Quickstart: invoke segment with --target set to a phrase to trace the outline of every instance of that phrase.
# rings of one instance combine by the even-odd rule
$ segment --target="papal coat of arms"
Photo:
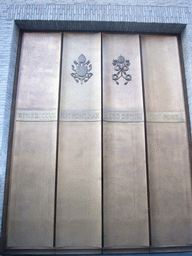
[[[75,67],[73,64],[72,66],[72,70],[76,73],[71,73],[71,75],[75,80],[78,83],[80,81],[82,85],[84,83],[82,82],[87,82],[93,74],[94,73],[90,73],[91,69],[92,71],[92,64],[91,66],[89,59],[87,62],[85,57],[82,53],[78,58],[78,61],[74,60]]]
[[[131,75],[126,73],[129,69],[130,62],[128,61],[130,60],[125,60],[125,58],[124,57],[120,55],[118,58],[118,59],[113,60],[114,70],[118,72],[116,74],[112,74],[112,79],[117,83],[115,84],[120,84],[118,83],[120,82],[116,81],[122,77],[126,80],[125,85],[128,84],[129,80],[130,82],[132,78]]]

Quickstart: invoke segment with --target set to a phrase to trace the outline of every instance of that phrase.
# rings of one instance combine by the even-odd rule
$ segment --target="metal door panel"
[[[177,36],[148,36],[143,35],[141,38],[144,78],[144,83],[147,126],[148,160],[150,193],[151,233],[152,246],[156,247],[167,246],[182,246],[191,245],[192,241],[191,236],[192,229],[190,172],[189,151],[183,95],[183,90],[179,58]]]
[[[11,183],[9,199],[7,246],[13,248],[28,248],[51,247],[53,246],[54,197],[55,183],[55,172],[56,150],[56,122],[16,122],[15,129],[13,147],[13,152],[11,174]]]
[[[147,123],[147,129],[148,133],[149,171],[150,201],[151,224],[152,246],[189,246],[192,242],[192,216],[191,193],[191,182],[188,149],[187,132],[185,123]]]
[[[64,33],[62,72],[60,112],[59,137],[58,172],[58,177],[56,229],[56,246],[59,247],[76,249],[81,248],[96,248],[101,247],[102,234],[101,225],[101,129],[101,34],[85,33]]]
[[[148,236],[148,229],[146,183],[146,175],[145,171],[146,166],[145,155],[145,143],[143,123],[122,123],[116,122],[112,123],[108,122],[104,122],[104,163],[103,165],[104,171],[104,235],[105,247],[123,248],[148,246],[149,241]]]
[[[57,210],[56,241],[57,247],[86,248],[91,247],[97,247],[101,246],[101,138],[101,127],[100,122],[60,122],[60,134],[58,182]]]
[[[9,202],[8,204],[7,241],[7,246],[14,248],[41,248],[53,246],[54,212],[55,176],[56,148],[57,124],[57,117],[60,62],[61,33],[24,33],[22,44],[18,83],[13,141],[11,167]]]
[[[142,91],[139,35],[125,35],[103,34],[103,116],[104,120],[103,129],[103,148],[104,160],[103,164],[104,186],[104,244],[105,248],[128,248],[149,246],[148,216],[147,205],[147,192],[146,169],[145,143],[144,132],[143,98]]]

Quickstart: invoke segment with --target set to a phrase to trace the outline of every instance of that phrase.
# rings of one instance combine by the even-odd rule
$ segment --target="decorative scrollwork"
[[[128,67],[130,64],[129,60],[125,60],[125,58],[124,57],[120,55],[118,58],[118,59],[113,60],[114,70],[118,72],[116,74],[112,74],[112,79],[117,83],[115,84],[120,84],[118,83],[120,82],[116,81],[122,77],[126,80],[125,85],[128,84],[129,80],[130,82],[132,78],[131,75],[126,73],[129,69],[129,67]]]
[[[80,80],[82,85],[84,83],[82,82],[87,82],[93,74],[88,72],[92,70],[92,64],[91,66],[89,59],[87,62],[85,57],[82,53],[78,58],[78,63],[75,59],[74,62],[74,64],[77,66],[72,65],[72,70],[76,73],[71,73],[71,75],[75,80],[78,83]]]

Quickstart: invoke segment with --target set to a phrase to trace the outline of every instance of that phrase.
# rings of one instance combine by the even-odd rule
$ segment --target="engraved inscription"
[[[99,110],[85,111],[84,110],[80,111],[76,110],[77,111],[61,111],[60,116],[60,121],[100,121],[101,119],[101,115]]]
[[[112,74],[112,79],[117,83],[115,84],[119,84],[119,82],[117,80],[122,77],[127,81],[123,84],[125,85],[128,84],[129,80],[130,82],[132,78],[131,75],[125,72],[129,70],[129,66],[130,64],[129,60],[125,60],[125,58],[124,57],[120,55],[118,58],[118,59],[113,60],[114,70],[118,72],[116,74]]]
[[[119,111],[104,111],[103,118],[104,116],[104,121],[108,121],[125,122],[139,122],[144,121],[144,116],[142,112],[135,112]]]
[[[93,74],[93,73],[88,72],[92,70],[92,64],[91,66],[89,59],[87,62],[85,57],[82,53],[78,58],[78,63],[75,59],[74,62],[74,64],[77,66],[72,65],[72,70],[76,72],[75,73],[71,73],[71,75],[75,80],[78,83],[80,80],[82,85],[84,83],[82,82],[87,82]]]
[[[148,122],[185,122],[185,113],[183,112],[148,112],[146,116]]]
[[[57,111],[55,110],[34,110],[36,111],[30,110],[18,110],[16,116],[16,121],[31,121],[29,122],[38,121],[56,121],[57,119]]]

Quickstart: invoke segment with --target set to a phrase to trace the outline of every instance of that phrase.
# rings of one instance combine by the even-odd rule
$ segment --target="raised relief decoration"
[[[22,110],[18,109],[17,111],[16,120],[17,121],[36,122],[34,121],[40,122],[38,121],[43,122],[56,121],[57,119],[57,111],[55,110]]]
[[[147,112],[146,114],[146,118],[147,122],[166,122],[164,123],[171,122],[185,122],[185,112]]]
[[[143,122],[144,120],[144,116],[142,112],[137,112],[121,111],[104,111],[103,114],[103,119],[104,121],[121,122]]]
[[[100,121],[101,119],[100,117],[101,115],[99,110],[93,110],[89,111],[83,110],[75,110],[73,111],[67,110],[65,111],[61,111],[60,116],[60,121],[82,121],[80,122],[85,121]]]
[[[127,81],[123,84],[125,85],[128,84],[129,80],[130,82],[132,78],[131,75],[126,73],[129,69],[129,67],[128,67],[130,64],[129,60],[125,60],[125,59],[121,54],[118,58],[118,59],[113,60],[114,70],[117,71],[117,74],[112,74],[112,79],[117,83],[115,84],[120,84],[118,83],[120,82],[116,81],[122,77]]]
[[[85,57],[82,53],[78,58],[78,63],[75,59],[74,62],[74,64],[77,66],[72,65],[72,70],[76,73],[71,73],[71,75],[75,80],[78,83],[80,80],[82,85],[84,83],[82,82],[87,82],[93,74],[88,72],[92,70],[92,64],[91,66],[89,59],[87,62]]]

